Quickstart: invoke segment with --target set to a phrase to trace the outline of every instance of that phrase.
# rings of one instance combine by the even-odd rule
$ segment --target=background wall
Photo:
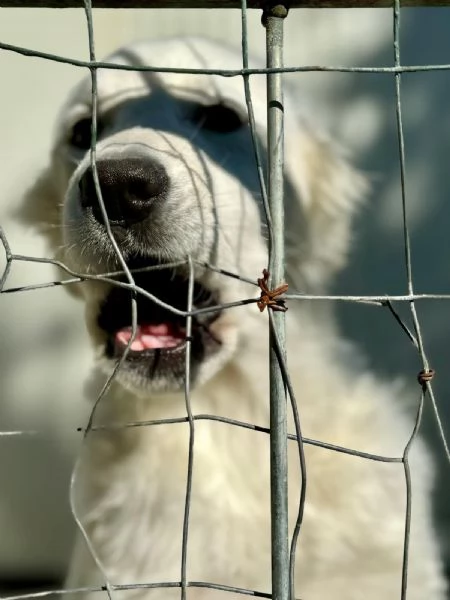
[[[81,394],[89,360],[80,307],[57,288],[1,296],[0,305],[0,430],[37,430],[37,435],[0,437],[0,578],[5,588],[18,578],[24,586],[27,578],[59,578],[67,560],[73,527],[68,506],[68,485],[71,467],[80,437],[75,427],[83,422],[88,408]],[[352,262],[336,286],[337,293],[402,293],[406,291],[401,230],[400,193],[394,105],[394,84],[392,76],[320,73],[288,75],[288,79],[299,89],[299,101],[314,108],[314,119],[352,150],[360,167],[368,173],[374,186],[369,204],[362,210],[356,230]],[[450,208],[447,199],[450,188],[448,173],[450,118],[448,103],[450,72],[404,75],[403,90],[407,164],[407,190],[412,239],[414,277],[417,291],[448,292],[450,272],[448,268]],[[43,256],[47,253],[42,241],[20,227],[11,216],[25,188],[46,163],[55,113],[70,87],[85,73],[73,67],[0,51],[0,219],[15,253]],[[342,10],[293,10],[286,23],[286,64],[392,65],[392,11],[377,9]],[[129,39],[208,31],[211,36],[238,44],[240,39],[240,11],[111,11],[95,11],[96,50],[99,58]],[[88,59],[87,34],[83,10],[0,9],[0,41],[78,58]],[[344,331],[365,349],[370,365],[383,375],[408,377],[413,383],[420,366],[416,353],[399,327],[385,311],[359,306],[339,306]],[[405,64],[450,63],[449,9],[402,9],[402,60]],[[418,309],[432,366],[438,371],[435,387],[438,401],[450,432],[449,303],[421,303]],[[426,419],[427,436],[433,441],[440,464],[436,514],[445,543],[449,538],[450,516],[449,473],[432,419]],[[51,268],[31,264],[15,266],[9,286],[54,279]],[[254,52],[262,51],[264,42],[259,13],[250,13],[250,45]]]

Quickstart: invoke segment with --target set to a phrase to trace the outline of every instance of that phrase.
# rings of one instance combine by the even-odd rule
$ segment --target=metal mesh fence
[[[96,56],[91,1],[84,0],[89,43],[89,61],[76,60],[1,43],[1,50],[90,69],[92,92],[91,166],[98,200],[108,237],[123,270],[99,275],[75,272],[60,261],[15,254],[1,226],[0,237],[6,256],[6,266],[0,280],[0,293],[9,294],[59,285],[67,286],[88,280],[102,281],[131,291],[132,334],[125,351],[96,399],[86,426],[78,429],[86,437],[105,429],[151,427],[166,424],[189,423],[188,465],[182,540],[182,552],[179,581],[115,584],[111,581],[78,514],[75,497],[81,459],[76,462],[71,479],[70,498],[73,517],[105,582],[97,587],[53,590],[10,596],[8,600],[22,600],[60,594],[105,591],[111,600],[115,592],[134,589],[179,588],[183,600],[188,587],[213,589],[266,598],[295,599],[294,578],[295,557],[307,496],[307,467],[303,445],[311,445],[373,461],[404,464],[406,502],[403,562],[400,598],[404,600],[407,596],[408,562],[413,491],[410,478],[409,453],[419,430],[425,398],[430,399],[445,455],[450,463],[450,451],[431,384],[434,373],[427,358],[415,304],[422,300],[450,300],[450,294],[416,294],[413,283],[410,238],[408,227],[405,167],[405,147],[402,122],[401,77],[406,72],[450,70],[450,64],[419,66],[403,66],[400,57],[400,0],[395,0],[393,10],[393,46],[395,62],[393,67],[345,67],[311,66],[285,68],[282,61],[283,23],[288,11],[281,5],[270,6],[263,14],[267,31],[267,69],[249,69],[245,0],[242,4],[242,70],[229,70],[160,68],[99,62]],[[195,260],[189,256],[184,263],[165,264],[163,268],[187,265],[190,276],[185,311],[174,307],[137,285],[111,229],[102,195],[96,159],[98,98],[97,93],[97,69],[166,73],[197,73],[230,77],[242,77],[269,239],[269,272],[259,279],[245,281],[261,288],[261,296],[196,310],[193,303]],[[304,294],[298,291],[284,293],[283,188],[283,102],[282,73],[317,71],[391,74],[395,81],[398,151],[400,167],[404,254],[407,288],[404,295],[350,296]],[[362,303],[388,310],[417,350],[424,370],[417,375],[421,390],[417,404],[416,419],[402,456],[381,456],[304,437],[301,430],[301,420],[286,361],[284,341],[284,302],[323,301]],[[207,419],[269,435],[271,439],[272,581],[272,594],[205,581],[191,581],[188,576],[187,555],[193,474],[195,469],[195,423]],[[190,381],[192,333],[192,320],[200,314],[210,314],[257,302],[261,310],[268,309],[270,330],[271,428],[216,415],[195,413],[191,405]],[[131,422],[114,426],[95,425],[96,411],[126,359],[136,335],[138,324],[137,298],[139,294],[186,320],[185,395],[186,417]],[[266,183],[256,128],[249,82],[252,75],[268,75],[268,179]],[[70,276],[62,280],[15,288],[7,286],[12,264],[20,261],[52,263]],[[288,545],[287,496],[287,443],[297,444],[301,475],[301,489],[295,528]],[[409,305],[413,327],[411,331],[394,306],[403,302]],[[287,433],[287,395],[295,422],[295,433]],[[238,273],[227,272],[214,265],[201,263],[203,267],[220,272],[223,276],[246,280]],[[2,431],[0,436],[27,435],[31,431]],[[148,272],[162,267],[150,266],[143,269]],[[118,281],[118,275],[124,275],[127,281]]]

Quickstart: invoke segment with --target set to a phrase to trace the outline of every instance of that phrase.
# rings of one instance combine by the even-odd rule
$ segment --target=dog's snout
[[[169,188],[169,179],[165,168],[154,159],[138,157],[140,158],[127,158],[105,159],[97,161],[96,165],[102,198],[109,219],[112,224],[123,225],[129,225],[143,220],[149,216],[155,202],[163,200],[166,196]],[[80,203],[83,208],[92,208],[93,215],[102,224],[104,221],[95,186],[92,167],[90,165],[82,176],[79,183]]]

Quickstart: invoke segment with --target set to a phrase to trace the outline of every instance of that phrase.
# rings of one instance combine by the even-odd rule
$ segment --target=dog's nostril
[[[105,159],[97,161],[97,171],[102,197],[108,217],[112,223],[126,226],[143,220],[149,216],[152,209],[157,201],[162,201],[166,198],[169,187],[169,179],[164,167],[154,160],[146,158],[119,158],[117,159]],[[88,167],[79,182],[80,203],[83,208],[92,208],[93,215],[99,222],[103,223],[103,218],[96,192],[92,168]]]
[[[130,177],[127,188],[127,192],[130,198],[136,200],[143,200],[154,197],[160,194],[162,190],[161,179],[156,173],[149,173],[142,177]]]

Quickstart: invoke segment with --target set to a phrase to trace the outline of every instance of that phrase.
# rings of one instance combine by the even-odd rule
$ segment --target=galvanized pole
[[[279,365],[275,348],[275,334],[283,349],[285,341],[285,314],[277,311],[273,313],[273,328],[270,332],[270,441],[271,475],[271,521],[272,543],[272,600],[289,600],[289,581],[288,501],[287,496],[287,413],[286,390]],[[269,251],[270,288],[275,288],[284,282],[284,207],[283,203],[284,181],[283,172],[284,150],[282,73],[274,73],[267,76],[268,128],[268,189],[269,205],[273,229]],[[267,6],[264,12],[263,21],[266,28],[266,46],[267,68],[283,67],[283,21],[287,14],[287,8],[283,4],[274,2]]]

